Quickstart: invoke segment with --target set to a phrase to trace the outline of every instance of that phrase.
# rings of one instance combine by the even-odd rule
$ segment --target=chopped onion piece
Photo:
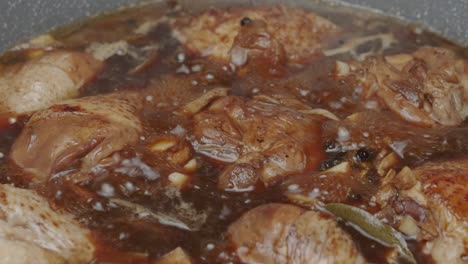
[[[338,121],[341,119],[336,116],[336,115],[329,111],[325,109],[314,109],[310,110],[304,110],[300,111],[301,113],[314,115],[318,115],[326,118],[331,120]]]
[[[183,107],[183,112],[189,115],[193,115],[197,113],[210,103],[213,99],[224,96],[227,96],[229,89],[227,88],[216,88],[207,92],[203,95],[187,104]]]

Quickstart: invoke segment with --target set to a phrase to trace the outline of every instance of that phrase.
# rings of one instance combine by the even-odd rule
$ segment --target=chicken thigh
[[[194,116],[194,134],[195,138],[193,145],[196,151],[218,161],[229,163],[219,177],[218,187],[225,190],[236,191],[248,190],[254,186],[259,180],[267,186],[276,183],[285,176],[295,173],[299,173],[307,169],[315,169],[323,156],[320,140],[320,120],[312,115],[304,114],[300,110],[289,107],[278,102],[272,102],[259,97],[249,100],[245,100],[239,97],[227,96],[215,101],[205,110]]]
[[[408,122],[422,126],[458,126],[468,115],[468,109],[465,101],[468,96],[468,63],[459,57],[452,51],[443,48],[429,47],[422,47],[413,53],[407,54],[400,54],[383,57],[382,56],[372,57],[363,62],[354,62],[349,65],[340,62],[338,75],[355,75],[363,85],[362,99],[370,99],[376,97],[387,107]]]
[[[45,110],[40,111],[33,115],[12,147],[10,157],[20,168],[33,175],[33,182],[46,182],[52,174],[63,171],[79,163],[81,170],[88,170],[113,153],[120,150],[127,145],[137,142],[142,131],[142,125],[137,115],[142,105],[140,95],[131,93],[119,93],[115,94],[95,96],[76,99],[57,104]]]
[[[91,240],[91,235],[89,231],[81,226],[72,216],[62,210],[53,209],[49,206],[48,201],[40,196],[32,190],[21,189],[6,185],[0,185],[0,263],[16,263],[20,264],[33,263],[86,263],[92,260],[94,253],[94,246]]]
[[[0,112],[11,112],[18,114],[40,110],[64,100],[73,98],[78,96],[81,88],[96,76],[103,66],[102,62],[85,53],[78,52],[54,51],[36,59],[27,62],[18,68],[7,72],[0,79],[0,95],[3,99],[0,102]]]
[[[339,227],[334,219],[317,212],[305,210],[295,206],[282,204],[267,204],[256,208],[246,213],[229,227],[228,236],[242,262],[249,263],[292,263],[297,264],[304,263],[365,263],[364,259],[356,247],[351,237]]]
[[[268,48],[272,45],[281,45],[285,52],[288,61],[292,63],[304,63],[320,50],[324,41],[338,31],[338,27],[326,19],[315,14],[298,9],[281,6],[276,7],[261,7],[235,8],[228,10],[211,10],[196,16],[190,16],[179,18],[172,24],[174,35],[184,46],[188,52],[203,56],[208,56],[226,62],[233,60],[234,64],[238,64],[247,54],[245,48],[241,45],[233,45],[242,27],[247,26],[253,21],[265,24],[254,38],[256,47],[262,49]]]
[[[423,252],[432,256],[436,263],[463,263],[463,259],[468,253],[468,173],[468,160],[465,156],[448,161],[428,162],[411,170],[407,168],[403,169],[391,182],[391,186],[382,186],[377,197],[381,204],[392,208],[393,212],[399,215],[399,228],[408,234],[414,236],[419,241],[423,243]]]

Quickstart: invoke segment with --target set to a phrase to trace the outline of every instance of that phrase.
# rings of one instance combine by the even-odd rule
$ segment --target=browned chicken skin
[[[189,52],[204,56],[208,56],[228,62],[238,50],[232,49],[234,41],[242,26],[247,26],[252,21],[258,21],[266,24],[263,33],[264,38],[257,38],[256,46],[262,48],[272,45],[281,45],[290,63],[303,63],[319,52],[324,40],[338,31],[338,27],[326,19],[311,13],[298,9],[281,6],[279,7],[260,7],[236,8],[229,10],[211,10],[196,16],[190,16],[177,19],[172,25],[175,37],[180,41]],[[239,62],[239,58],[235,58],[234,63]]]
[[[247,212],[229,227],[228,232],[229,239],[233,245],[240,260],[246,263],[305,263],[366,263],[349,235],[338,226],[335,220],[318,212],[308,211],[292,205],[278,204],[266,204]]]
[[[84,228],[69,214],[61,210],[53,209],[49,206],[48,201],[40,196],[35,191],[16,188],[8,185],[0,185],[0,263],[16,263],[20,264],[29,263],[63,263],[87,263],[92,260],[95,248],[92,241],[90,232]]]
[[[221,98],[215,101],[204,111],[194,116],[195,128],[194,132],[195,140],[193,144],[196,151],[216,160],[229,164],[219,177],[218,187],[225,190],[238,191],[252,188],[259,180],[268,186],[278,181],[285,176],[295,173],[299,173],[307,169],[315,169],[322,156],[322,148],[320,142],[320,120],[316,117],[302,113],[297,110],[281,104],[271,102],[257,98],[246,100],[239,97],[230,96]]]
[[[424,207],[431,216],[424,225],[433,227],[436,231],[436,236],[423,237],[429,241],[424,248],[425,252],[430,254],[437,263],[462,263],[462,257],[468,254],[468,177],[468,163],[467,159],[444,162],[439,162],[429,163],[414,170],[415,177],[421,183],[402,193],[406,196],[414,200]]]
[[[401,54],[382,57],[372,57],[361,63],[341,64],[341,74],[348,75],[342,71],[344,67],[348,73],[349,68],[354,69],[359,80],[363,82],[364,88],[362,95],[362,99],[371,99],[376,96],[386,106],[406,121],[423,126],[455,126],[460,125],[468,114],[465,99],[468,95],[468,81],[467,62],[460,58],[452,51],[443,48],[423,47],[410,54]]]
[[[431,255],[436,263],[463,263],[462,257],[468,255],[468,159],[464,157],[447,161],[429,162],[412,170],[404,169],[390,181],[390,185],[382,187],[377,196],[381,204],[391,207],[393,214],[399,215],[400,229],[411,235],[424,244],[423,249],[424,253]]]
[[[237,67],[241,67],[246,66],[247,70],[255,71],[259,74],[280,75],[284,73],[288,60],[284,45],[268,31],[266,22],[262,21],[263,20],[252,21],[248,18],[241,20],[243,24],[239,31],[239,33],[234,40],[232,48],[230,52],[231,56],[231,63]]]
[[[78,96],[80,88],[95,77],[99,72],[103,66],[101,61],[95,59],[90,55],[80,52],[54,51],[27,62],[18,69],[8,72],[0,78],[0,96],[2,99],[0,103],[0,112],[13,112],[18,114],[28,112],[44,109],[63,100],[70,99]]]
[[[112,153],[120,150],[127,145],[137,142],[142,129],[140,121],[137,115],[141,105],[141,99],[139,95],[128,93],[87,97],[63,102],[33,115],[14,144],[10,155],[11,159],[20,167],[34,176],[33,182],[42,182],[48,180],[52,174],[68,169],[81,158],[81,169],[85,171],[90,169]]]

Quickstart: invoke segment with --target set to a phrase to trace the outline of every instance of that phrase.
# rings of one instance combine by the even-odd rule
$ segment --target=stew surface
[[[414,25],[359,10],[321,5],[306,8],[281,6],[236,6],[195,11],[183,9],[175,1],[130,8],[65,27],[16,46],[0,57],[0,263],[206,263],[465,263],[468,258],[468,125],[468,50]]]

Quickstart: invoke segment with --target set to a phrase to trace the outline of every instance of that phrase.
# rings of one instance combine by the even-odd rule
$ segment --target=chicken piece
[[[359,76],[364,85],[363,98],[369,99],[375,96],[386,106],[406,121],[423,126],[458,126],[468,115],[468,108],[465,101],[468,96],[468,63],[460,58],[452,51],[443,48],[423,47],[411,54],[401,54],[383,57],[372,57],[361,63],[357,63],[345,68],[354,68],[358,72],[364,72],[364,76]],[[338,75],[348,75],[341,65]]]
[[[69,214],[61,210],[52,209],[49,205],[47,200],[43,198],[33,191],[17,188],[7,185],[0,185],[0,263],[86,263],[92,260],[94,253],[94,246],[91,240],[90,232],[84,228]]]
[[[242,45],[233,47],[236,37],[241,30],[241,26],[248,26],[253,21],[257,21],[263,24],[263,28],[253,40],[257,41],[252,43],[256,48],[267,49],[272,45],[281,45],[289,63],[303,63],[319,52],[325,39],[329,37],[338,31],[338,27],[326,19],[315,14],[300,9],[277,6],[275,7],[261,7],[235,8],[227,10],[210,10],[199,15],[180,18],[172,23],[173,34],[184,46],[188,52],[203,56],[208,56],[223,61],[229,62],[232,55],[234,64],[239,64],[245,57],[246,53],[240,49]]]
[[[239,97],[227,96],[214,101],[206,110],[194,116],[194,136],[193,147],[197,152],[219,161],[229,163],[227,167],[220,175],[218,185],[221,189],[233,191],[249,190],[260,180],[267,186],[276,183],[285,176],[316,168],[323,155],[320,140],[320,119],[312,115],[304,114],[298,110],[288,107],[280,102],[272,102],[260,97],[248,100]]]
[[[48,180],[51,175],[70,168],[80,161],[82,171],[88,171],[103,159],[126,146],[137,142],[142,131],[142,125],[137,115],[142,104],[140,96],[132,93],[121,93],[117,94],[88,97],[66,101],[34,114],[12,147],[10,157],[20,168],[33,175],[33,182],[42,182]]]
[[[304,210],[296,206],[281,204],[267,204],[256,208],[246,213],[228,228],[228,237],[241,261],[247,263],[329,263],[366,263],[356,247],[351,237],[339,227],[335,220],[318,212]]]
[[[288,237],[289,231],[297,220],[304,214],[305,210],[295,206],[279,204],[268,204],[256,208],[249,211],[242,216],[229,227],[228,232],[229,239],[232,243],[238,256],[243,262],[252,263],[288,263]]]
[[[234,40],[232,48],[230,52],[231,56],[231,63],[237,67],[241,67],[246,66],[244,71],[254,71],[263,75],[281,75],[286,72],[284,68],[287,64],[288,60],[286,52],[282,44],[268,31],[266,22],[260,20],[252,21],[248,19],[243,19],[243,24]]]
[[[417,226],[409,230],[423,245],[423,252],[432,256],[436,263],[464,263],[462,259],[468,255],[468,168],[468,159],[464,157],[448,161],[428,162],[414,169],[405,168],[391,181],[394,191],[388,191],[390,188],[382,188],[377,197],[381,203],[391,202],[390,207],[404,219],[410,217],[416,221]]]
[[[33,60],[27,62],[20,67],[10,71],[0,78],[0,97],[4,98],[0,101],[0,112],[12,112],[19,114],[43,109],[67,99],[77,97],[81,88],[95,77],[103,67],[102,62],[95,59],[89,54],[77,52],[55,51]]]
[[[424,208],[430,217],[425,220],[424,226],[433,226],[437,232],[436,237],[429,236],[424,238],[427,242],[423,249],[424,252],[430,254],[437,263],[463,263],[462,256],[468,256],[468,159],[466,159],[444,162],[440,162],[428,163],[418,168],[413,171],[420,184],[417,184],[412,188],[403,192],[403,197],[408,197],[415,201]]]
[[[66,263],[66,260],[57,253],[27,242],[11,240],[0,238],[0,263],[17,264],[27,264],[31,263],[40,264],[57,264]]]

